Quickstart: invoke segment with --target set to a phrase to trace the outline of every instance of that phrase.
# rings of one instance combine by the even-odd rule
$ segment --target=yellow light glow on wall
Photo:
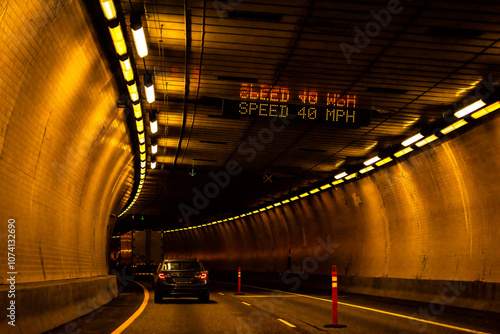
[[[138,133],[139,144],[140,143],[145,143],[145,134],[143,131],[142,133]]]
[[[365,168],[360,170],[360,173],[363,174],[370,171],[375,169],[375,167],[371,166],[369,166]]]
[[[500,101],[498,101],[490,105],[471,115],[472,118],[476,119],[481,117],[496,110],[500,108]]]
[[[116,9],[113,0],[100,0],[100,4],[103,11],[104,15],[108,20],[112,20],[116,18]]]
[[[139,96],[136,83],[134,82],[136,81],[132,81],[126,84],[130,95],[131,100],[134,101],[134,102],[139,100]]]
[[[410,147],[408,147],[404,149],[400,151],[399,151],[394,154],[396,157],[400,157],[414,150]]]
[[[454,116],[458,118],[461,118],[473,112],[486,105],[486,103],[481,100],[479,100],[461,109],[454,113]]]
[[[439,138],[435,135],[432,135],[416,143],[417,148],[418,147],[421,147],[433,141],[438,139]]]
[[[384,159],[375,163],[377,166],[381,166],[394,160],[390,157],[388,157]]]
[[[134,114],[135,118],[141,118],[142,116],[142,112],[141,105],[139,101],[134,102],[132,103],[133,107]]]
[[[144,130],[144,123],[142,118],[138,119],[136,119],[136,123],[137,131],[139,132],[143,132]]]
[[[121,56],[127,53],[127,49],[122,30],[120,24],[117,20],[112,20],[109,24],[108,28],[115,47],[117,54]]]
[[[358,173],[355,173],[351,174],[346,177],[345,176],[345,180],[349,180],[357,176],[355,175]]]
[[[124,55],[119,58],[120,65],[122,70],[123,76],[126,82],[132,81],[134,79],[134,75],[130,60],[128,56]]]
[[[462,119],[443,129],[440,131],[444,134],[447,134],[469,123]]]

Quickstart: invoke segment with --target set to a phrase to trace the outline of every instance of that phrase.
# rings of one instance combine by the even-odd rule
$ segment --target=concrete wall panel
[[[497,155],[500,148],[500,119],[498,115],[458,136],[454,135],[447,141],[436,143],[419,154],[408,157],[399,163],[384,167],[359,180],[319,193],[296,202],[241,219],[203,228],[166,234],[166,256],[174,257],[186,254],[206,260],[207,265],[215,270],[236,270],[238,265],[250,272],[282,272],[286,271],[287,257],[291,256],[293,271],[322,275],[328,275],[333,264],[337,265],[339,274],[345,277],[344,283],[352,285],[348,291],[374,291],[383,287],[389,291],[391,287],[380,280],[395,282],[393,297],[401,294],[407,286],[437,288],[435,283],[412,283],[419,282],[456,281],[500,284],[500,233],[498,227],[500,220],[500,160]],[[329,237],[334,251],[327,259],[311,263],[316,251]],[[319,255],[326,254],[323,247]]]

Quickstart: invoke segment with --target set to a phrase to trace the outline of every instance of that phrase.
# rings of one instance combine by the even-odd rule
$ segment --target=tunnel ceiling
[[[148,169],[144,187],[139,199],[126,214],[154,216],[164,229],[175,226],[182,216],[178,205],[182,203],[194,208],[195,188],[206,195],[205,186],[213,180],[210,173],[224,170],[236,160],[242,171],[231,178],[228,186],[216,193],[208,188],[208,205],[199,200],[197,212],[189,217],[189,225],[244,212],[287,196],[333,176],[351,165],[358,164],[419,131],[425,125],[440,119],[475,90],[482,80],[495,84],[499,71],[500,4],[494,1],[294,1],[287,0],[253,1],[186,1],[152,1],[115,1],[120,18],[127,26],[125,33],[129,52],[133,55],[145,115]],[[287,97],[299,101],[305,90],[309,105],[316,100],[318,106],[325,105],[327,95],[356,99],[357,107],[372,114],[370,124],[354,128],[343,128],[315,120],[292,119],[281,131],[281,122],[271,123],[271,117],[229,117],[223,113],[223,100],[228,108],[231,100],[265,103],[247,98],[246,94],[265,98],[272,91],[278,105]],[[134,46],[130,26],[131,12],[140,12],[149,49],[149,55],[140,59]],[[145,100],[143,76],[146,70],[154,72],[156,101],[150,105]],[[159,131],[152,135],[147,113],[152,108],[158,111]],[[158,141],[157,169],[149,169],[152,137]],[[114,53],[109,57],[111,66],[117,66],[118,59]],[[117,70],[116,77],[126,92],[121,72]],[[102,34],[109,35],[103,24],[97,28]],[[105,22],[102,12],[98,12],[99,20]],[[252,149],[258,153],[254,159]]]

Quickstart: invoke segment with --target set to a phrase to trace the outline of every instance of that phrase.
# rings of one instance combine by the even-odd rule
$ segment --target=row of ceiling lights
[[[121,213],[120,217],[133,206],[139,197],[145,181],[147,160],[146,155],[146,141],[145,134],[144,117],[134,72],[121,26],[117,16],[116,8],[114,4],[113,0],[99,0],[105,17],[108,21],[108,28],[118,57],[124,80],[127,84],[127,88],[129,93],[136,124],[140,155],[140,176],[139,183],[132,201]],[[148,49],[140,14],[136,13],[132,13],[130,20],[130,24],[138,56],[144,59],[148,54]],[[152,74],[147,71],[144,77],[145,94],[147,102],[151,105],[155,100],[155,92]],[[155,155],[159,149],[155,138],[151,138],[151,169],[156,168],[156,162]],[[157,120],[155,111],[151,109],[149,117],[151,133],[155,134],[158,130]]]
[[[250,212],[225,219],[215,221],[205,224],[183,228],[164,231],[165,233],[169,233],[200,228],[223,223],[266,211],[301,199],[345,182],[375,169],[375,166],[379,167],[393,161],[397,158],[401,157],[436,140],[440,137],[448,134],[468,123],[465,117],[470,115],[471,118],[476,119],[480,118],[500,108],[500,100],[489,105],[481,99],[453,113],[457,120],[452,124],[438,130],[433,134],[426,136],[421,132],[403,141],[401,144],[403,148],[386,157],[382,157],[376,156],[367,160],[363,163],[364,167],[351,174],[345,171],[335,176],[335,181],[284,200]]]

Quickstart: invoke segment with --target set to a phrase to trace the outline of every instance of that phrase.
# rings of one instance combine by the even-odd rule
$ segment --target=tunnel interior
[[[229,276],[240,266],[256,282],[328,288],[333,264],[338,268],[340,287],[346,292],[429,302],[441,296],[446,281],[464,287],[453,306],[500,313],[499,201],[500,189],[500,119],[498,115],[498,47],[500,6],[492,1],[455,5],[449,1],[384,2],[362,1],[352,4],[337,1],[285,2],[234,1],[222,7],[205,1],[166,2],[114,1],[117,19],[108,20],[99,5],[107,1],[58,0],[23,2],[0,3],[1,53],[0,173],[2,188],[0,193],[2,254],[0,290],[5,308],[13,299],[7,296],[15,280],[18,316],[22,327],[48,330],[104,305],[119,294],[111,255],[113,239],[132,230],[161,231],[164,258],[200,258],[214,275]],[[135,102],[110,30],[116,24],[120,24],[140,102]],[[142,58],[135,49],[131,23],[133,15],[141,16],[150,53]],[[147,75],[153,75],[156,101],[146,102]],[[458,114],[465,106],[483,101],[478,113]],[[422,134],[417,144],[401,144],[416,133]],[[330,114],[346,124],[325,124]],[[464,15],[472,11],[476,19],[464,22]],[[324,122],[313,120],[324,111]],[[328,105],[315,105],[323,97]],[[335,103],[336,113],[327,108]],[[372,164],[363,163],[376,156]]]

